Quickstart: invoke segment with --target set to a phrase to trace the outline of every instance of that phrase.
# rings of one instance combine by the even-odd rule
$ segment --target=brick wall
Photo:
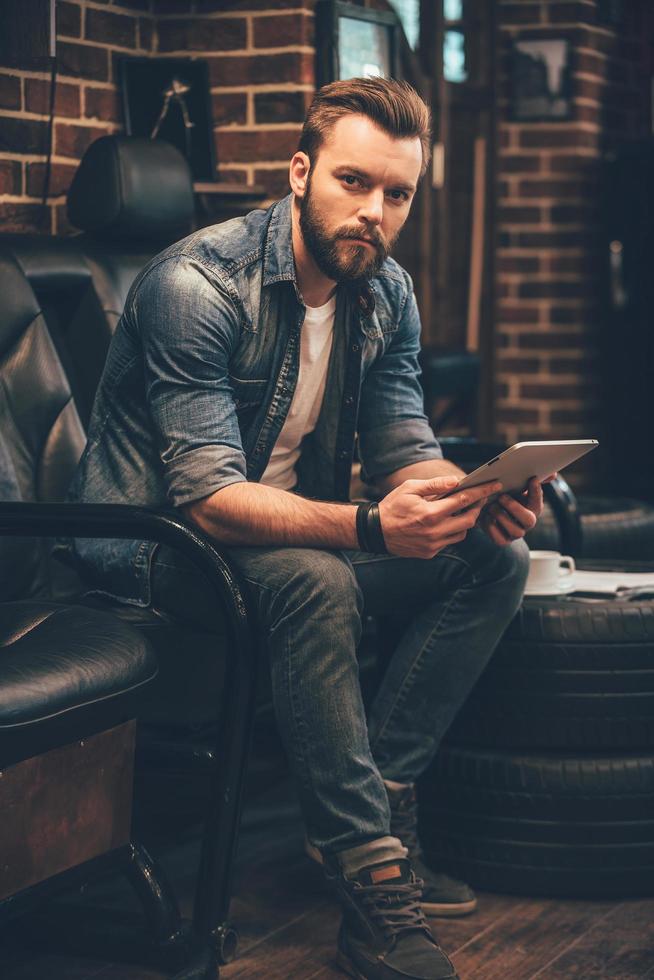
[[[195,55],[209,62],[215,134],[220,179],[262,184],[272,197],[285,193],[287,167],[314,84],[313,0],[57,0],[57,44],[58,72],[50,195],[45,211],[41,206],[48,124],[49,92],[48,72],[0,67],[0,226],[3,231],[37,231],[62,234],[70,233],[65,214],[65,194],[77,165],[89,143],[100,136],[122,130],[122,113],[116,81],[115,56],[129,54],[144,56]]]
[[[154,52],[161,55],[195,55],[208,60],[220,179],[263,185],[270,197],[279,197],[288,192],[288,162],[296,148],[303,118],[314,90],[314,0],[209,0],[183,4],[159,0]],[[180,8],[187,11],[180,17]]]
[[[3,231],[43,231],[63,234],[69,231],[65,214],[65,194],[77,164],[88,145],[97,138],[121,128],[121,114],[115,81],[114,58],[116,53],[149,54],[152,45],[153,21],[148,0],[138,0],[112,5],[74,0],[57,0],[57,52],[58,64],[50,200],[45,212],[40,205],[43,183],[49,108],[49,73],[42,71],[0,68],[0,222]]]
[[[524,437],[565,438],[596,435],[599,426],[597,353],[599,314],[597,281],[600,274],[600,203],[598,181],[602,155],[625,139],[647,133],[648,110],[641,43],[644,2],[623,3],[626,21],[618,28],[599,23],[596,0],[563,3],[550,0],[499,2],[500,35],[503,52],[501,83],[497,201],[498,227],[496,274],[496,423],[508,443]],[[510,40],[515,36],[568,37],[572,48],[573,113],[570,121],[551,123],[511,122],[509,100]]]

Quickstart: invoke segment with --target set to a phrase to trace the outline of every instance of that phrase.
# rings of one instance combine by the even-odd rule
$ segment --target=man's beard
[[[311,192],[311,181],[309,176],[304,197],[300,201],[300,227],[306,247],[322,273],[334,282],[344,282],[370,278],[377,274],[390,252],[395,240],[387,241],[374,226],[351,228],[345,225],[338,227],[330,235],[326,232],[324,219],[317,207]],[[343,247],[339,242],[363,237],[370,241],[374,248],[374,252],[366,246],[354,242]]]

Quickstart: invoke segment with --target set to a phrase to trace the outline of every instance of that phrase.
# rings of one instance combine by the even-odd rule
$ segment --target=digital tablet
[[[465,476],[455,489],[441,496],[448,496],[453,493],[488,482],[498,480],[503,484],[503,493],[518,493],[525,489],[530,478],[536,476],[540,481],[553,473],[559,471],[597,447],[599,443],[594,439],[583,440],[522,442],[515,444],[497,456]]]

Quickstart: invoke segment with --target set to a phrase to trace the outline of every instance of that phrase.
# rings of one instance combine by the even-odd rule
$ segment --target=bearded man
[[[339,936],[339,963],[356,978],[443,980],[457,974],[432,934],[426,916],[466,914],[474,909],[475,897],[466,885],[425,866],[420,853],[413,788],[519,606],[529,560],[523,537],[542,509],[541,487],[533,481],[525,498],[487,501],[496,483],[451,495],[463,472],[445,460],[424,413],[418,366],[420,323],[410,277],[389,255],[427,165],[430,141],[428,108],[408,85],[382,79],[356,79],[328,84],[313,99],[290,170],[291,194],[267,210],[201,230],[161,253],[138,275],[115,335],[94,408],[88,443],[73,489],[76,499],[177,507],[225,550],[248,584],[270,661],[275,712],[302,806],[311,854],[321,862],[345,913]],[[207,626],[214,616],[213,599],[201,577],[167,546],[79,540],[76,553],[94,587],[136,604],[156,606]],[[366,718],[359,685],[356,653],[363,612],[372,613],[403,611],[407,623]],[[364,479],[380,503],[352,505],[348,497],[356,437]]]

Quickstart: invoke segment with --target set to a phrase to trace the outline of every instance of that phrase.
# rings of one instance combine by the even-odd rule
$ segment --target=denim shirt
[[[123,503],[170,509],[191,503],[235,482],[260,481],[288,412],[298,379],[300,338],[305,308],[297,286],[291,231],[291,195],[269,208],[198,231],[153,258],[133,283],[109,350],[90,421],[88,442],[71,487],[71,500]],[[315,430],[303,442],[297,468],[299,493],[320,499],[347,501],[356,435],[365,479],[369,481],[409,464],[443,456],[424,414],[418,364],[420,321],[409,275],[389,258],[371,282],[338,287],[333,343],[323,404]],[[148,542],[77,539],[73,547],[84,576],[99,590],[140,606],[150,602],[149,568],[155,545]]]

